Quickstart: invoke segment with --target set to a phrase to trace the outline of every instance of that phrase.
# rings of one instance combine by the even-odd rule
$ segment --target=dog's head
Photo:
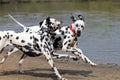
[[[60,27],[61,24],[61,21],[56,20],[55,18],[47,17],[45,20],[39,23],[41,28],[44,28],[49,29],[55,31],[53,30],[60,29],[61,25]]]
[[[72,14],[71,18],[73,22],[70,27],[74,32],[76,34],[78,35],[76,36],[80,36],[81,35],[81,31],[84,29],[85,25],[85,21],[83,16],[82,15],[78,15],[78,19],[76,19]]]

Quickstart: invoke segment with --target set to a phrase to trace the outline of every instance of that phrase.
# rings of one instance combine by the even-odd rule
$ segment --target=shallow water
[[[85,17],[86,25],[85,29],[82,33],[81,37],[79,37],[79,42],[78,47],[82,49],[85,55],[91,59],[93,61],[97,63],[111,63],[120,64],[120,21],[120,6],[120,2],[112,2],[106,1],[98,2],[94,1],[90,2],[77,2],[71,1],[73,2],[69,2],[65,1],[67,2],[49,2],[33,3],[15,4],[8,4],[0,5],[0,30],[14,30],[17,32],[21,32],[22,30],[22,28],[20,27],[7,16],[7,14],[11,14],[20,22],[27,26],[36,25],[38,25],[40,21],[41,21],[47,17],[49,16],[54,17],[59,20],[63,21],[63,25],[68,25],[72,22],[70,18],[71,14],[76,15],[81,14]]]

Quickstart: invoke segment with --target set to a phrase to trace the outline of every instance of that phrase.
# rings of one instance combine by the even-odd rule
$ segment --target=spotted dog
[[[8,16],[14,21],[22,27],[23,27],[23,32],[27,33],[36,32],[41,31],[39,30],[45,31],[50,31],[51,32],[53,30],[59,29],[61,24],[61,23],[62,22],[55,19],[56,18],[48,17],[44,20],[39,23],[39,26],[34,26],[26,27],[22,24],[19,22],[13,17],[9,14]],[[5,54],[3,59],[0,61],[0,63],[4,63],[8,56],[9,56],[13,53],[18,51],[20,49],[18,49],[15,47],[9,51]],[[9,42],[7,43],[6,44],[4,47],[1,45],[2,50],[1,49],[0,49],[1,50],[2,53],[3,48],[4,49],[6,46],[6,45],[11,45]],[[47,26],[47,24],[48,20],[50,25],[51,23],[51,26]],[[21,63],[21,62],[22,61],[18,62]],[[48,29],[49,29],[50,30],[48,30]]]
[[[51,52],[53,52],[53,44],[51,38],[51,34],[50,36],[51,32],[50,34],[48,29],[48,31],[39,30],[41,31],[38,31],[36,34],[35,32],[27,33],[21,32],[23,33],[17,33],[13,31],[3,31],[5,32],[1,31],[0,33],[3,35],[0,35],[0,44],[4,44],[1,47],[1,51],[4,45],[5,47],[4,43],[5,45],[8,41],[9,42],[13,45],[18,49],[22,51],[24,54],[21,58],[20,62],[21,61],[22,63],[22,59],[26,57],[26,56],[35,57],[42,55],[44,55],[46,57],[47,61],[52,68],[55,73],[59,79],[60,78],[62,80],[68,80],[64,78],[62,78],[62,77],[59,73],[56,67],[55,66],[55,65],[51,56]],[[51,27],[51,25],[50,20],[47,20],[47,27]],[[21,64],[19,64],[19,68],[20,72],[22,72],[21,68]]]
[[[75,56],[70,56],[66,54],[67,55],[58,54],[54,53],[52,54],[58,58],[65,57],[69,57],[73,59],[74,60],[78,60],[80,59],[87,63],[88,63],[93,66],[96,66],[96,64],[94,63],[86,57],[83,53],[81,49],[77,48],[77,39],[81,34],[82,30],[84,29],[85,25],[84,17],[82,15],[78,15],[78,19],[79,17],[78,21],[73,15],[71,18],[73,22],[73,23],[68,26],[61,27],[61,29],[55,31],[55,32],[52,37],[53,39],[53,43],[54,49],[55,51],[59,50],[72,52]]]

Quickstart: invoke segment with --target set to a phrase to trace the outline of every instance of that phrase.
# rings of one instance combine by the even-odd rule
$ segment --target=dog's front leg
[[[77,58],[76,56],[76,59],[80,59],[87,63],[88,63],[93,66],[95,66],[97,65],[93,62],[83,54],[82,50],[74,47],[70,47],[69,45],[64,45],[62,49],[63,51],[67,51],[72,52],[79,57]],[[74,57],[73,60],[75,59]]]
[[[77,51],[73,52],[73,53],[79,57],[79,58],[85,62],[90,64],[92,66],[96,66],[98,64],[96,64],[89,59],[89,58],[84,55],[81,49],[76,48]]]
[[[50,53],[49,49],[45,48],[46,49],[42,49],[44,50],[43,53],[45,56],[47,60],[47,61],[52,68],[56,75],[58,77],[62,80],[68,80],[64,78],[62,78],[62,77],[58,71],[54,63]]]
[[[24,73],[22,70],[22,64],[24,60],[27,56],[26,54],[23,54],[20,59],[19,64],[19,73]]]

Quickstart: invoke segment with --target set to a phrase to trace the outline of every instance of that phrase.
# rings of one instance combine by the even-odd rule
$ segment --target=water
[[[28,26],[34,25],[38,25],[40,21],[41,21],[47,17],[49,16],[54,17],[59,20],[61,20],[63,21],[63,25],[68,25],[72,22],[70,18],[71,14],[76,15],[81,14],[85,17],[86,25],[85,29],[82,33],[81,37],[77,38],[79,39],[79,42],[78,47],[83,50],[84,54],[88,57],[93,61],[97,63],[111,63],[120,64],[120,14],[120,6],[120,2],[101,1],[99,2],[95,1],[89,2],[79,2],[75,1],[69,2],[57,2],[53,1],[55,2],[46,2],[36,3],[32,3],[26,4],[28,3],[22,4],[8,4],[0,5],[0,30],[14,30],[17,32],[21,32],[22,30],[22,28],[12,21],[12,20],[6,15],[10,13],[11,14],[19,21],[25,25]]]

